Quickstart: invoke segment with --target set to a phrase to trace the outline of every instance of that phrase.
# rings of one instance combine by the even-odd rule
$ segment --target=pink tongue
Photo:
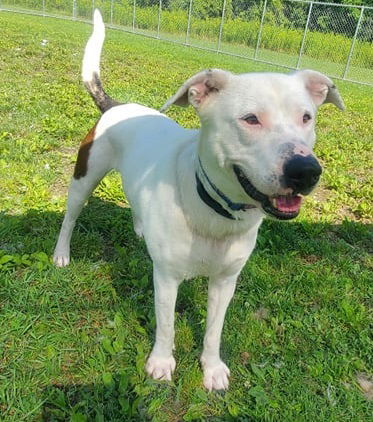
[[[302,198],[299,196],[279,196],[276,198],[277,202],[277,209],[284,212],[294,212],[299,211],[301,203]]]

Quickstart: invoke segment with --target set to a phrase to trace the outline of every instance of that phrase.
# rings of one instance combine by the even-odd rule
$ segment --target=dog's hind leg
[[[113,157],[113,153],[111,147],[106,139],[95,139],[95,126],[88,134],[80,147],[73,177],[69,188],[67,204],[67,210],[61,228],[58,240],[55,249],[53,259],[56,266],[60,267],[67,266],[70,261],[70,242],[72,233],[77,219],[87,199],[98,184],[108,171],[112,169]]]
[[[133,224],[134,230],[137,236],[141,238],[143,237],[143,227],[141,219],[137,216],[133,210],[132,209],[132,214]]]

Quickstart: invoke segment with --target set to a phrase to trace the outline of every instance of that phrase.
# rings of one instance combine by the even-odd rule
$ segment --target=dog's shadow
[[[144,240],[139,238],[134,232],[130,207],[121,207],[114,203],[94,196],[88,202],[78,219],[72,238],[71,247],[72,262],[87,261],[94,263],[105,263],[109,265],[111,283],[119,299],[124,301],[129,289],[139,289],[138,302],[133,305],[151,309],[140,323],[150,323],[154,328],[154,318],[152,290],[152,263],[147,251]],[[269,260],[281,262],[283,256],[295,253],[303,253],[306,262],[311,261],[325,250],[330,260],[339,258],[340,251],[336,246],[337,242],[347,245],[358,254],[361,249],[370,250],[372,243],[372,226],[346,220],[341,224],[298,222],[287,223],[265,220],[260,229],[256,247],[245,268],[246,279],[250,278],[250,265],[257,255],[265,254]],[[0,213],[0,248],[7,254],[17,253],[21,255],[42,251],[51,257],[63,217],[63,213],[31,209],[23,215]],[[201,315],[196,314],[193,301],[199,300],[195,293],[195,283],[182,283],[179,290],[176,312],[187,317],[192,326],[200,325]],[[197,329],[196,336],[197,341],[202,341],[203,331]],[[200,279],[197,283],[199,287],[206,285],[207,292],[207,283]],[[256,284],[254,278],[251,283]],[[269,276],[268,283],[272,281]],[[321,240],[323,245],[320,250]]]
[[[132,226],[131,210],[93,196],[79,218],[72,238],[71,251],[74,262],[85,261],[92,263],[103,262],[109,266],[111,283],[120,301],[124,301],[128,295],[129,289],[139,289],[132,306],[138,309],[139,321],[151,338],[154,336],[154,317],[152,287],[152,264],[147,252],[145,242],[137,237]],[[357,222],[345,221],[341,224],[299,222],[285,223],[270,221],[265,221],[260,231],[257,246],[251,259],[255,261],[256,257],[265,254],[268,258],[279,262],[291,253],[303,253],[306,261],[315,259],[314,257],[323,253],[320,249],[321,239],[323,249],[327,251],[329,260],[340,259],[340,249],[335,245],[342,244],[358,255],[361,250],[368,251],[372,244],[372,227]],[[0,214],[0,248],[8,254],[31,254],[38,251],[42,251],[51,256],[63,217],[62,213],[39,210],[31,210],[22,215]],[[68,411],[61,413],[61,405],[59,401],[63,399],[70,411],[77,402],[97,403],[108,420],[116,420],[114,416],[123,413],[123,402],[102,383],[86,385],[63,385],[53,384],[44,389],[45,403],[43,409],[43,421],[63,420]],[[201,290],[207,291],[207,284],[201,279],[193,283],[183,283],[180,288],[176,309],[177,317],[185,319],[190,327],[199,352],[202,344],[201,313],[196,312],[195,299],[206,304],[206,295],[200,300]],[[244,283],[249,283],[251,267],[250,260],[245,269]],[[137,399],[134,395],[130,390],[127,395],[130,401]],[[238,288],[252,287],[256,284],[253,278],[251,286],[242,286]],[[129,412],[126,420],[132,420]],[[269,276],[268,284],[272,283]]]

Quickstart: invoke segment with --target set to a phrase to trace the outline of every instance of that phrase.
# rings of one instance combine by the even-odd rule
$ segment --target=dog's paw
[[[206,362],[203,363],[203,368],[204,376],[203,383],[205,387],[208,391],[217,390],[224,390],[228,389],[230,372],[227,366],[221,360],[213,364],[209,364]]]
[[[69,254],[63,254],[55,253],[53,257],[53,261],[56,267],[64,267],[70,264],[70,258]]]
[[[171,376],[176,366],[175,358],[172,356],[165,358],[164,357],[150,356],[147,361],[145,368],[148,375],[155,379],[171,381]]]

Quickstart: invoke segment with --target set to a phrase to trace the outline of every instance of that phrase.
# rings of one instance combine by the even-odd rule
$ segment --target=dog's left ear
[[[304,81],[305,85],[311,96],[316,106],[319,106],[325,103],[332,103],[341,110],[345,109],[344,103],[336,87],[332,81],[328,77],[321,73],[316,71],[310,70],[302,70],[294,73],[294,77],[300,78]]]
[[[220,91],[224,87],[228,80],[230,73],[219,69],[210,69],[198,73],[187,80],[171,98],[164,104],[160,110],[162,112],[164,111],[173,104],[185,107],[191,104],[194,108],[199,109],[205,102],[209,98]]]

